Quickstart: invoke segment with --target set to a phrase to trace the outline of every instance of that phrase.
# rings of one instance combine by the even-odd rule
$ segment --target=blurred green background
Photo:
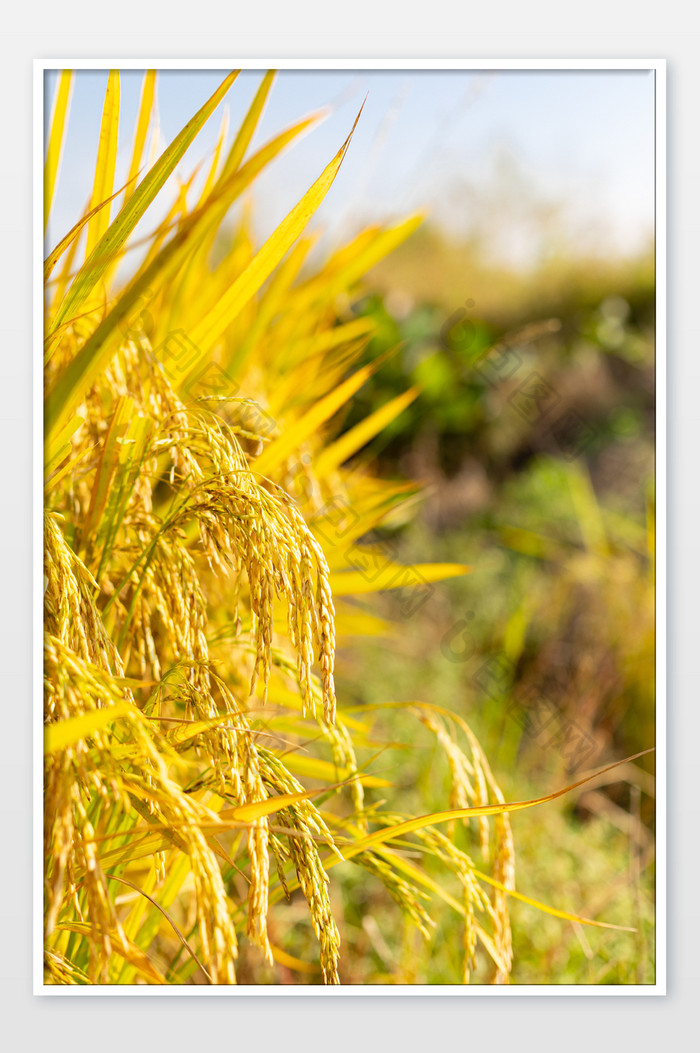
[[[453,239],[428,223],[372,273],[355,313],[371,317],[378,326],[366,359],[392,352],[357,398],[343,424],[350,426],[413,384],[422,389],[413,404],[357,458],[357,469],[370,462],[388,477],[418,479],[425,488],[411,519],[399,513],[377,540],[407,563],[427,561],[465,562],[474,569],[468,576],[424,588],[417,602],[397,591],[380,594],[380,612],[395,625],[393,637],[358,641],[341,656],[341,695],[347,704],[425,699],[456,710],[474,727],[507,800],[545,795],[598,767],[654,746],[654,272],[652,247],[631,257],[580,256],[571,250],[524,269],[493,264],[474,241]],[[638,929],[635,934],[583,928],[513,901],[514,984],[650,984],[654,978],[654,761],[651,753],[554,802],[512,816],[519,890],[560,909]],[[387,962],[397,920],[381,910],[367,933],[364,902],[356,912],[357,961],[373,961],[377,973],[345,982],[378,982],[398,973],[406,982],[455,983],[459,975],[459,931],[438,929],[428,975],[412,976],[413,948]],[[447,764],[429,733],[422,734],[404,712],[392,708],[381,721],[385,739],[413,742],[415,764],[400,756],[407,806],[425,812],[445,806],[449,784]],[[395,773],[389,750],[378,764]]]

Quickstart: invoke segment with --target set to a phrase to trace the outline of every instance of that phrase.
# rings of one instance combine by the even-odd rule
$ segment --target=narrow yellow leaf
[[[116,719],[124,718],[137,719],[139,712],[132,704],[125,702],[120,702],[113,705],[45,726],[44,731],[45,752],[50,753],[64,750],[104,728]]]
[[[263,801],[250,803],[222,810],[219,814],[220,819],[229,822],[253,822],[258,819],[274,813],[291,805],[302,802],[336,787],[337,783],[334,787],[326,786],[320,789],[290,794],[279,795],[268,798]]]
[[[133,193],[136,185],[135,181],[141,165],[146,139],[151,120],[155,97],[155,90],[156,70],[147,70],[144,75],[133,148],[124,201],[125,205]]]
[[[228,75],[206,103],[185,126],[166,149],[141,182],[102,237],[77,274],[58,310],[51,326],[49,335],[77,313],[91,291],[107,269],[118,251],[147,209],[208,118],[226,93],[240,71],[235,71]]]
[[[249,265],[220,300],[199,323],[192,334],[192,341],[205,354],[212,350],[245,305],[259,289],[299,236],[327,193],[337,174],[348,147],[360,114],[341,148],[317,180],[264,244]]]
[[[172,746],[178,746],[183,744],[213,728],[224,724],[232,719],[231,714],[224,714],[213,717],[182,724],[177,728],[167,734],[167,739]]]
[[[557,791],[535,799],[518,802],[509,802],[443,811],[417,817],[374,832],[354,843],[342,846],[344,859],[348,859],[360,852],[419,829],[456,819],[510,813],[553,801],[604,773],[653,751],[649,749],[611,764]]]
[[[414,215],[394,227],[383,230],[377,227],[372,227],[363,232],[349,245],[344,247],[329,260],[327,266],[307,282],[299,291],[299,301],[308,304],[318,299],[326,301],[350,288],[366,275],[366,273],[412,234],[422,221],[422,215]]]
[[[311,407],[303,417],[287,426],[280,436],[269,445],[255,461],[253,467],[256,472],[263,475],[272,471],[280,464],[310,436],[318,431],[319,427],[347,402],[365,382],[376,367],[376,362],[363,367],[320,401]]]
[[[127,862],[132,863],[139,859],[147,858],[172,847],[173,843],[173,834],[169,831],[163,834],[146,832],[138,841],[129,843],[119,848],[111,850],[100,856],[100,864],[103,869],[120,865]],[[139,827],[138,834],[143,835],[145,830]]]
[[[215,184],[221,155],[227,134],[229,121],[228,110],[224,108],[219,133],[213,154],[205,183],[198,201],[197,208],[201,207],[203,203],[209,195]]]
[[[270,949],[274,960],[279,964],[298,972],[308,975],[315,975],[320,973],[321,969],[320,965],[310,963],[294,957],[275,945],[270,945]]]
[[[47,475],[65,455],[67,445],[69,453],[70,449],[69,441],[73,435],[84,422],[84,418],[77,416],[70,419],[60,431],[52,438],[51,442],[46,442],[44,449],[44,468]]]
[[[47,493],[54,489],[59,483],[64,478],[75,468],[78,463],[91,453],[94,447],[82,449],[59,470],[55,470],[45,476],[45,490]],[[65,455],[69,454],[72,447],[68,446],[65,449]],[[61,457],[54,463],[60,463]]]
[[[124,937],[117,930],[113,930],[108,933],[113,950],[132,965],[146,978],[153,984],[163,985],[167,983],[165,976],[156,968],[145,953]],[[72,923],[60,923],[55,927],[59,931],[67,931],[82,935],[90,939],[93,935],[93,929],[89,924],[76,922]]]
[[[46,259],[44,265],[44,281],[48,280],[57,262],[79,235],[88,221],[99,212],[106,208],[126,187],[122,186],[109,197],[91,209],[77,222],[52,251]]]
[[[120,100],[120,79],[118,70],[110,70],[108,78],[99,139],[94,181],[89,209],[91,210],[111,196],[113,192],[118,136]],[[110,211],[109,207],[94,213],[88,223],[86,255],[88,258],[95,246],[109,226]]]
[[[362,421],[321,452],[315,463],[315,473],[317,478],[322,478],[339,467],[351,456],[364,446],[398,416],[418,396],[419,388],[414,387],[387,403]]]
[[[349,557],[346,553],[346,562],[352,561],[355,566],[361,565],[362,569],[334,572],[329,575],[333,596],[356,595],[392,589],[417,587],[472,572],[473,567],[460,564],[428,564],[402,565],[387,560],[381,546],[374,548],[368,545],[363,552],[363,547],[358,545],[351,548]]]
[[[240,126],[232,147],[224,163],[220,177],[221,181],[240,167],[260,118],[277,71],[272,70],[266,72],[257,91],[247,114]]]
[[[284,755],[284,766],[295,774],[314,779],[335,781],[340,780],[351,780],[356,777],[366,788],[386,788],[392,786],[391,782],[375,776],[363,774],[361,772],[355,773],[349,769],[321,759],[287,751]]]
[[[507,887],[491,876],[474,869],[473,874],[480,879],[512,897],[555,917],[590,926],[628,932],[637,932],[634,928],[593,920],[564,911],[550,906]]]
[[[73,70],[62,70],[57,84],[44,170],[44,229],[46,230],[58,174],[63,145],[65,128],[69,106],[73,79]]]

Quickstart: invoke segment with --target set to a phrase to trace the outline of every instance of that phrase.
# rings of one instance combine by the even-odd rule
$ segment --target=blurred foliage
[[[429,694],[468,718],[502,777],[506,799],[544,792],[602,763],[655,745],[654,561],[654,281],[652,256],[630,261],[560,258],[529,272],[499,271],[428,227],[420,230],[377,269],[357,312],[377,325],[367,358],[388,357],[355,399],[346,427],[414,384],[421,394],[356,460],[357,466],[378,460],[385,475],[418,478],[428,487],[420,515],[411,524],[395,519],[383,536],[404,563],[423,558],[459,560],[475,568],[468,577],[425,589],[424,605],[408,616],[397,593],[384,594],[382,615],[402,626],[398,640],[362,641],[345,656],[343,690],[365,705],[391,697],[400,702]],[[592,917],[605,901],[607,917],[638,928],[637,934],[591,934],[518,903],[515,983],[653,983],[654,865],[654,758],[650,753],[605,784],[535,816],[519,839],[518,889],[549,889],[547,902],[565,908],[576,902]],[[404,786],[407,801],[439,798],[446,774],[436,754],[417,745],[415,778]],[[429,983],[451,972],[450,953],[457,933],[436,933]],[[388,711],[386,737],[400,739],[404,717]]]

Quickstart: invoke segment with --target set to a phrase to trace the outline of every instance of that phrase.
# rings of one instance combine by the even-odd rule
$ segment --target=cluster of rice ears
[[[372,581],[347,555],[416,490],[376,478],[345,463],[415,397],[411,391],[339,438],[337,420],[373,367],[356,368],[371,328],[349,310],[361,276],[416,227],[414,217],[393,229],[369,228],[313,270],[306,260],[313,241],[302,233],[341,165],[350,137],[264,245],[256,247],[244,212],[233,225],[230,212],[258,175],[318,118],[302,119],[253,152],[250,145],[274,77],[266,73],[229,149],[225,121],[204,180],[181,182],[170,211],[147,236],[133,234],[197,134],[237,79],[232,72],[159,157],[146,157],[154,113],[155,72],[145,73],[126,187],[113,185],[118,144],[122,146],[119,73],[109,73],[91,197],[82,218],[48,255],[45,264],[45,977],[48,984],[235,984],[240,943],[256,945],[262,969],[282,967],[302,982],[340,983],[343,960],[333,876],[357,866],[380,879],[405,916],[430,941],[436,910],[454,910],[464,919],[464,983],[482,955],[495,983],[508,983],[512,958],[508,903],[516,884],[509,811],[535,802],[506,806],[483,753],[464,721],[429,703],[411,706],[445,750],[453,788],[444,813],[406,817],[391,781],[367,770],[377,756],[369,711],[361,720],[346,714],[333,686],[336,641],[387,629],[352,597],[405,582],[397,565],[385,565]],[[46,153],[45,204],[48,219],[69,108],[72,73],[59,77]],[[287,951],[291,906],[302,895],[317,939],[318,959],[304,962]],[[467,571],[459,565],[421,565],[423,584]]]

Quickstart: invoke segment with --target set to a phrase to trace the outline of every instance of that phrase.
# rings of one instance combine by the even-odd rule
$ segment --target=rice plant
[[[386,744],[375,740],[372,709],[350,713],[333,687],[336,648],[356,635],[386,632],[387,626],[355,600],[381,588],[419,588],[469,570],[458,564],[432,564],[403,568],[362,542],[389,517],[408,515],[417,488],[347,466],[349,459],[408,406],[416,391],[405,392],[344,433],[341,416],[377,364],[357,366],[372,329],[349,310],[364,274],[417,227],[417,216],[391,228],[368,228],[320,264],[308,263],[313,239],[304,230],[332,184],[351,142],[352,130],[307,192],[262,246],[256,247],[246,210],[235,209],[256,179],[315,119],[303,118],[253,152],[250,145],[275,75],[266,73],[229,148],[224,123],[203,181],[183,180],[168,212],[144,237],[139,226],[199,132],[237,80],[233,71],[154,162],[145,160],[155,98],[155,72],[145,72],[126,186],[113,183],[120,128],[119,72],[109,72],[90,200],[74,227],[48,252],[45,264],[45,983],[76,985],[291,983],[342,983],[344,910],[357,880],[379,882],[407,928],[429,944],[439,910],[455,911],[463,920],[462,970],[453,981],[507,983],[512,961],[508,899],[515,893],[515,857],[508,812],[533,802],[507,806],[482,750],[464,719],[428,700],[410,706],[415,722],[437,738],[450,766],[452,792],[440,814],[410,816],[402,811],[401,772],[381,769]],[[72,72],[59,79],[46,153],[45,206],[49,216],[68,113]]]

